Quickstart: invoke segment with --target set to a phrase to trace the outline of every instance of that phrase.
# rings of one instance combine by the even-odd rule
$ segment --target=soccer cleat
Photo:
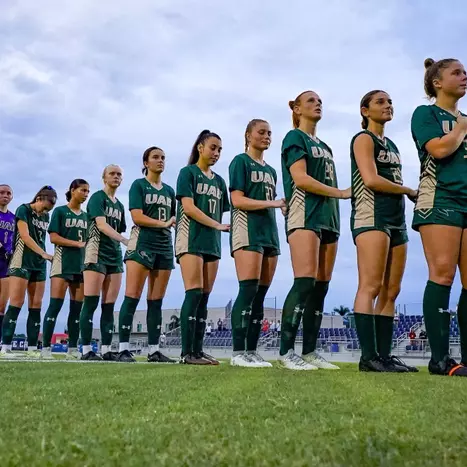
[[[69,349],[67,353],[65,355],[65,359],[68,360],[76,360],[80,359],[81,355],[77,349],[73,349],[71,350]]]
[[[403,360],[396,356],[390,356],[389,358],[394,364],[407,368],[408,372],[419,372],[419,370],[417,367],[413,366],[407,365]]]
[[[310,353],[305,355],[302,354],[302,359],[306,362],[315,366],[320,369],[335,370],[339,370],[340,368],[336,365],[333,364],[329,362],[321,356],[318,352],[314,351]]]
[[[258,352],[255,351],[251,353],[247,353],[247,356],[252,360],[257,363],[262,367],[266,368],[267,367],[272,367],[273,365],[265,360],[263,358]]]
[[[211,365],[211,362],[207,359],[198,357],[192,354],[188,354],[183,356],[182,356],[180,360],[180,363],[184,364],[195,365]]]
[[[39,350],[31,350],[33,351],[28,351],[24,352],[24,357],[28,359],[40,359],[41,357],[41,351]]]
[[[384,358],[380,357],[380,359],[383,364],[385,368],[385,372],[404,373],[405,373],[409,372],[408,368],[405,366],[400,365],[394,361],[394,360],[389,357],[388,358]]]
[[[293,349],[290,349],[285,355],[280,357],[278,361],[279,366],[283,367],[283,368],[292,370],[301,371],[309,371],[318,370],[318,367],[312,364],[305,361],[305,360],[295,353]]]
[[[80,359],[80,360],[85,361],[102,361],[102,358],[92,351],[82,355]]]
[[[24,357],[16,352],[11,351],[13,350],[2,350],[0,353],[0,359],[10,360],[11,359],[20,359]]]
[[[202,351],[194,355],[198,358],[202,358],[209,361],[212,365],[219,365],[220,363],[219,361],[212,356]]]
[[[368,360],[361,358],[359,362],[359,371],[364,372],[385,372],[387,371],[385,366],[381,359],[378,357]]]
[[[243,353],[245,354],[240,354],[232,356],[230,361],[230,365],[233,366],[245,367],[250,368],[260,368],[264,366],[261,363],[257,362],[247,354]]]
[[[176,361],[166,356],[159,351],[155,351],[155,352],[149,355],[148,354],[147,360],[148,362],[157,363],[176,363]]]
[[[436,362],[431,359],[428,365],[428,367],[430,374],[438,375],[455,376],[467,376],[467,367],[457,363],[455,360],[446,355],[442,361]]]
[[[119,353],[110,351],[103,354],[102,355],[102,359],[105,361],[117,361],[117,358],[118,354]]]
[[[51,348],[49,347],[47,348],[42,348],[40,356],[41,360],[55,360],[54,356],[52,354]]]
[[[132,363],[136,362],[136,361],[132,354],[129,350],[123,350],[116,355],[116,360],[112,360],[115,361],[127,363]]]

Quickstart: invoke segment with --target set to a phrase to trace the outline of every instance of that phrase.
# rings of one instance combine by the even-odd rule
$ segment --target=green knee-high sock
[[[305,277],[300,278],[295,278],[293,285],[286,298],[283,309],[282,316],[281,341],[280,346],[280,355],[284,355],[290,350],[294,348],[295,340],[302,316],[305,311],[307,302],[314,289],[315,283],[315,278]]]
[[[17,321],[21,308],[10,305],[9,306],[4,316],[2,330],[2,339],[3,344],[7,345],[11,345],[14,335]]]
[[[360,343],[362,360],[372,360],[378,356],[376,348],[376,341],[375,318],[374,314],[366,314],[355,312],[354,315],[358,338]]]
[[[158,345],[161,333],[162,313],[162,298],[157,300],[147,300],[147,323],[148,341],[148,345]]]
[[[58,298],[51,298],[50,301],[49,306],[44,317],[43,326],[43,347],[50,347],[51,343],[51,339],[55,328],[56,320],[61,309],[63,305],[64,299]]]
[[[394,316],[378,315],[374,315],[375,323],[375,329],[377,352],[381,358],[388,358],[391,354],[392,346],[393,328]]]
[[[114,313],[115,303],[102,303],[101,306],[101,317],[100,321],[101,339],[101,345],[111,345],[112,341],[114,325]]]
[[[259,281],[258,279],[247,280],[239,281],[239,291],[236,299],[232,307],[231,318],[233,345],[233,352],[241,352],[246,350],[246,337],[252,311],[252,304],[257,293]]]
[[[204,337],[208,312],[207,306],[209,298],[209,293],[203,293],[197,309],[196,318],[196,323],[194,339],[193,346],[193,352],[196,354],[202,352],[203,350]]]
[[[202,289],[199,288],[187,290],[185,293],[185,298],[182,305],[180,318],[182,342],[182,357],[193,352],[193,344],[196,326],[196,315],[199,304],[202,298]]]
[[[312,294],[311,294],[307,303],[305,312],[303,316],[303,345],[302,354],[306,355],[316,350],[317,340],[322,321],[325,298],[328,292],[329,286],[329,281],[316,281]]]
[[[29,309],[26,327],[27,329],[27,337],[28,347],[37,347],[37,344],[40,331],[41,319],[41,308],[29,308]]]
[[[77,348],[78,344],[79,334],[79,322],[80,314],[83,304],[84,303],[80,301],[70,300],[70,305],[68,318],[67,322],[68,336],[68,348]]]
[[[259,285],[258,290],[254,298],[251,308],[251,313],[250,320],[247,332],[246,342],[246,346],[247,352],[253,352],[257,350],[258,341],[260,336],[261,330],[261,325],[264,315],[264,301],[269,288],[269,286],[265,285]]]
[[[85,296],[82,308],[80,314],[80,327],[81,345],[91,345],[93,324],[93,316],[96,309],[98,305],[100,297],[98,296]]]
[[[119,343],[128,343],[130,338],[134,315],[136,311],[139,299],[125,296],[119,315]]]
[[[427,335],[432,353],[432,360],[436,362],[442,361],[445,355],[449,353],[449,329],[450,317],[449,313],[442,310],[449,310],[449,303],[451,287],[435,283],[431,281],[427,281],[423,301],[423,312]]]
[[[457,313],[458,323],[460,334],[460,342],[461,356],[461,360],[464,365],[467,365],[467,290],[463,288],[460,297],[458,305]]]

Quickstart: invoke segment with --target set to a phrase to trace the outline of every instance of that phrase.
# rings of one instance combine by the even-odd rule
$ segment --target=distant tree
[[[350,313],[350,309],[348,307],[341,305],[341,306],[334,308],[333,311],[337,313],[341,316],[343,317],[348,314]]]

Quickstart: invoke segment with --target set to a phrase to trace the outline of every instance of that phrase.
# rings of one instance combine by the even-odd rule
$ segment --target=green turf
[[[0,368],[2,393],[0,407],[2,433],[0,437],[0,462],[1,466],[203,466],[428,466],[462,466],[467,464],[467,424],[465,410],[467,382],[462,378],[432,377],[425,370],[418,374],[359,374],[354,365],[342,365],[343,371],[298,373],[277,369],[239,369],[224,364],[219,367],[205,367],[108,364],[18,363],[2,362]]]

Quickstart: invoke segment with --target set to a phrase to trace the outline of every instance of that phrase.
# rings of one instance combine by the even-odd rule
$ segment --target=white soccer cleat
[[[41,351],[39,350],[33,350],[31,351],[25,351],[24,353],[24,357],[28,359],[40,359],[41,357]]]
[[[13,359],[21,359],[22,357],[22,355],[18,355],[18,353],[14,352],[11,350],[2,350],[0,353],[0,359],[8,360]]]
[[[309,371],[318,370],[318,367],[314,365],[303,360],[300,356],[295,353],[293,349],[290,349],[287,354],[281,357],[278,361],[280,366],[286,369],[300,371]]]
[[[40,356],[41,360],[55,360],[54,356],[52,354],[51,348],[49,347],[47,348],[42,348]]]
[[[333,364],[329,362],[321,356],[318,352],[314,351],[306,355],[302,355],[302,359],[306,362],[315,366],[320,369],[333,370],[339,370],[340,368],[336,365]]]
[[[259,368],[264,366],[253,360],[249,355],[245,354],[240,354],[231,357],[230,364],[232,366],[236,366],[252,368]]]
[[[247,353],[247,356],[252,360],[257,363],[262,367],[272,367],[273,365],[265,360],[263,358],[259,353],[255,352],[251,353]]]
[[[65,359],[68,360],[77,360],[81,358],[81,355],[77,349],[76,348],[74,349],[69,349],[65,355]]]

